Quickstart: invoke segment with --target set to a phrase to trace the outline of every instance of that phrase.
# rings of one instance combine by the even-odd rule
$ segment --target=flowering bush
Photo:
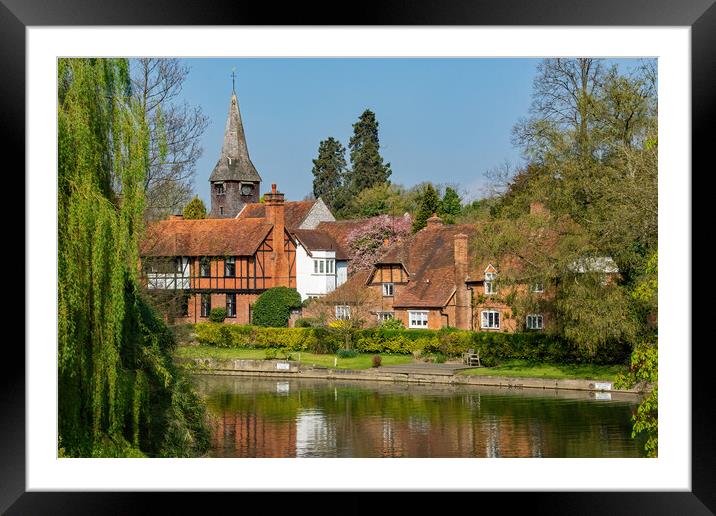
[[[399,242],[411,234],[412,221],[409,215],[401,217],[393,217],[386,215],[370,218],[370,224],[366,224],[354,230],[348,235],[347,240],[353,256],[349,266],[349,274],[372,267],[387,247]]]

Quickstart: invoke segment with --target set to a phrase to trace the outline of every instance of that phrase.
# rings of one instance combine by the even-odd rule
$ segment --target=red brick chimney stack
[[[284,244],[285,236],[285,211],[284,194],[277,191],[276,183],[272,184],[271,192],[264,195],[264,201],[266,212],[266,219],[273,225],[272,240],[272,244],[273,250],[271,260],[273,264],[272,271],[272,275],[274,279],[273,286],[289,286],[289,279],[288,262]]]
[[[439,227],[443,225],[443,220],[434,213],[431,217],[427,219],[426,223],[428,228],[433,229]]]
[[[468,271],[468,236],[463,233],[455,234],[454,241],[454,279],[456,287],[455,298],[455,317],[454,326],[463,329],[470,329],[471,312],[471,308],[468,289],[465,282],[466,282]]]

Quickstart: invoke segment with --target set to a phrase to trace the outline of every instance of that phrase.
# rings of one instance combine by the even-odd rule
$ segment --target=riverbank
[[[592,392],[608,400],[612,393],[637,395],[641,393],[634,389],[616,389],[611,380],[587,379],[545,378],[487,375],[463,374],[473,369],[459,364],[441,364],[407,363],[364,369],[344,369],[332,368],[291,360],[229,359],[176,357],[175,362],[181,367],[194,374],[279,377],[325,379],[346,379],[376,381],[464,385],[489,386],[510,389],[573,390]]]

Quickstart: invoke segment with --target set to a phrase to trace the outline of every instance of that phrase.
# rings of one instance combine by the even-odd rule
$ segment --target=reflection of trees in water
[[[587,398],[572,399],[487,393],[473,389],[441,388],[401,384],[380,384],[321,381],[311,382],[276,379],[234,378],[197,378],[210,410],[221,420],[214,432],[217,454],[229,456],[256,456],[409,457],[566,457],[639,456],[638,446],[631,439],[630,404],[591,401]]]

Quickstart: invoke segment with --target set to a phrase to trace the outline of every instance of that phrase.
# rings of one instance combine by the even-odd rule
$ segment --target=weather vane
[[[235,88],[236,68],[235,65],[232,69],[232,75],[231,73],[232,79],[232,92],[235,93]]]

